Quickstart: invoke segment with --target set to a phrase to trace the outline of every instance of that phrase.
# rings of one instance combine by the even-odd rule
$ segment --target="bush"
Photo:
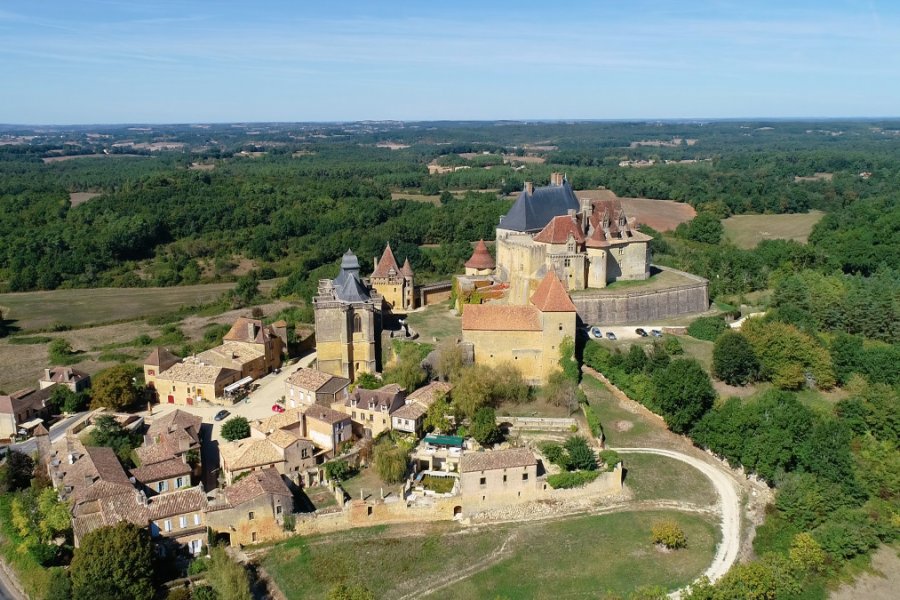
[[[394,484],[402,482],[405,478],[408,465],[408,453],[405,449],[395,446],[386,438],[385,440],[377,444],[374,449],[374,466],[379,476],[385,483]]]
[[[198,558],[191,561],[188,567],[187,571],[189,575],[194,575],[208,571],[209,565],[209,560],[206,558]]]
[[[583,411],[592,434],[595,438],[602,441],[603,439],[603,434],[602,425],[599,417],[590,405],[586,404],[582,404]]]
[[[685,547],[687,542],[685,534],[677,522],[668,519],[656,522],[651,527],[652,542],[656,544],[660,544],[669,549],[676,549]]]
[[[250,436],[250,426],[248,421],[245,417],[237,416],[229,419],[222,425],[221,434],[223,438],[229,441],[233,441],[243,439]]]
[[[606,466],[608,471],[613,471],[615,467],[621,460],[620,456],[616,451],[612,450],[604,450],[599,453],[600,459]]]
[[[568,452],[571,467],[576,470],[581,470],[592,471],[597,469],[597,464],[593,449],[589,445],[586,439],[581,436],[572,436],[565,442],[565,448]]]
[[[352,476],[353,471],[349,464],[346,460],[340,459],[325,463],[325,469],[326,477],[331,481],[338,482],[343,481]]]
[[[699,317],[689,324],[686,332],[691,336],[698,339],[709,341],[715,341],[718,336],[728,327],[724,320],[719,317]]]
[[[712,370],[714,375],[729,385],[744,385],[756,379],[760,369],[759,362],[753,349],[748,340],[740,333],[733,331],[727,331],[720,335],[716,340],[714,345]]]
[[[581,487],[593,481],[599,476],[599,472],[595,471],[575,471],[573,472],[564,472],[547,477],[547,482],[553,489],[565,489]]]
[[[549,462],[558,466],[564,470],[569,470],[571,466],[568,454],[562,446],[554,442],[545,442],[540,444],[539,448],[542,453]]]
[[[496,417],[494,409],[489,407],[481,407],[476,413],[472,421],[470,434],[480,444],[484,446],[492,445],[503,441],[503,435],[496,423]]]

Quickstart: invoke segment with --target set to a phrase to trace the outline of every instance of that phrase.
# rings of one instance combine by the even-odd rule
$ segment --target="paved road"
[[[722,537],[711,565],[704,573],[711,581],[715,581],[724,575],[735,562],[741,545],[740,524],[741,519],[739,494],[735,482],[723,468],[715,466],[705,461],[676,451],[651,448],[612,448],[617,452],[624,454],[654,454],[681,461],[697,469],[711,481],[718,494],[721,511],[721,525]],[[669,596],[673,598],[680,598],[680,589]]]
[[[50,433],[51,443],[64,436],[67,428],[78,419],[88,413],[86,412],[79,412],[63,419],[51,426]],[[29,455],[35,453],[37,449],[35,438],[31,438],[25,441],[11,445],[12,449]]]

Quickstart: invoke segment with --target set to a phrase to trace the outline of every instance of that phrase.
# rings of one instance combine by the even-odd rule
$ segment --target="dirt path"
[[[711,481],[717,492],[721,511],[721,519],[722,540],[718,546],[712,563],[704,574],[713,582],[724,575],[735,562],[741,547],[741,512],[739,491],[730,474],[705,461],[676,451],[650,448],[614,448],[618,452],[624,454],[654,454],[681,461],[700,471]],[[680,597],[680,592],[675,592],[671,597],[676,598]]]

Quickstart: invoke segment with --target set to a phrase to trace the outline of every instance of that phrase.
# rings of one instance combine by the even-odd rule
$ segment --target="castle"
[[[509,283],[509,303],[526,304],[531,292],[547,272],[554,271],[569,292],[603,287],[617,280],[646,280],[650,274],[649,242],[652,238],[636,230],[635,223],[627,217],[619,199],[596,200],[578,199],[566,178],[560,173],[552,173],[550,186],[536,188],[528,181],[509,212],[501,219],[496,231],[496,280]]]

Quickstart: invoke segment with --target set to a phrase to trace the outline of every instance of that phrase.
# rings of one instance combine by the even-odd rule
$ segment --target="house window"
[[[171,520],[165,520],[164,523],[164,531],[168,532],[172,532],[172,527]]]
[[[255,543],[257,540],[257,533],[255,532],[251,532],[251,542]]]
[[[486,477],[481,477],[480,480],[480,485],[482,486],[486,485]]]
[[[522,476],[522,481],[527,481],[528,479],[528,473],[523,473]]]
[[[571,262],[569,258],[565,258],[567,259],[564,259],[564,266],[567,267],[567,268],[571,266]]]
[[[275,511],[277,515],[281,515],[282,513],[282,507],[281,505],[277,505]]]
[[[176,480],[176,488],[180,488],[184,486],[184,478],[182,477],[178,477]]]
[[[507,476],[505,473],[503,476],[503,482],[504,484],[507,483]]]
[[[188,521],[186,516],[182,516],[180,517],[179,518],[179,524],[182,529],[187,527]]]
[[[157,489],[158,493],[162,493],[168,490],[168,482],[166,481],[161,481],[157,483]]]
[[[255,513],[252,511],[251,510],[248,514],[248,520],[254,520],[255,516]]]
[[[201,518],[199,513],[194,515],[194,525],[195,525],[199,526],[201,523]]]

